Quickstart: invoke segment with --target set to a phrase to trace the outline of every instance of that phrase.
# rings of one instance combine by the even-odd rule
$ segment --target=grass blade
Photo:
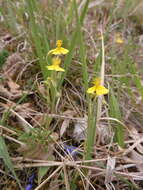
[[[117,119],[121,121],[121,117],[122,119],[120,109],[117,98],[116,98],[113,90],[111,88],[110,93],[110,111],[109,115],[112,117]],[[124,133],[123,126],[119,124],[115,123],[113,124],[116,126],[115,131],[115,141],[122,147],[124,147]]]
[[[7,148],[7,147],[4,140],[2,136],[0,136],[0,158],[1,156],[3,160],[8,169],[10,170],[15,178],[15,180],[16,180],[18,184],[20,189],[22,190],[23,189],[17,176],[14,170],[14,168],[9,156],[9,154]]]

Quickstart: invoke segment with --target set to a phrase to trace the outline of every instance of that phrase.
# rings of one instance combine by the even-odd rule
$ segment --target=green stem
[[[92,159],[92,156],[94,144],[96,136],[96,117],[97,117],[96,113],[97,115],[96,110],[96,101],[97,99],[96,96],[92,102],[91,98],[89,98],[88,105],[88,123],[87,134],[87,138],[85,150],[86,150],[85,157],[86,160],[88,160]]]

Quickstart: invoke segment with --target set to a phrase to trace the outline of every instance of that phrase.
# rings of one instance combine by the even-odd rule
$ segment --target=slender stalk
[[[87,139],[85,145],[85,160],[91,160],[92,158],[92,156],[94,145],[95,140],[96,136],[96,98],[95,96],[94,100],[93,102],[91,98],[89,98],[88,103],[88,120],[87,135]]]

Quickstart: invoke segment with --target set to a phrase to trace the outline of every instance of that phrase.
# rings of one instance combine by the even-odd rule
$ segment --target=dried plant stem
[[[100,75],[101,79],[101,85],[104,86],[104,82],[105,68],[105,52],[104,41],[103,32],[101,29],[101,37],[102,51],[102,62]],[[98,98],[97,113],[97,122],[96,123],[98,127],[99,123],[99,122],[101,115],[102,104],[103,96],[99,96]]]
[[[64,172],[65,183],[66,189],[66,190],[70,190],[70,187],[67,173],[66,165],[64,164],[63,168]]]
[[[4,134],[2,134],[2,136],[9,140],[14,142],[22,146],[25,146],[25,143],[21,143],[23,142],[17,140],[14,138]]]
[[[82,175],[89,184],[92,188],[94,190],[96,190],[89,180],[79,168],[78,165],[76,168],[79,173],[80,175],[81,173],[81,177]]]
[[[4,126],[0,125],[0,127],[1,129],[10,133],[14,135],[18,134],[14,131]]]
[[[34,190],[38,190],[44,185],[57,173],[63,166],[59,166],[47,179],[42,182],[39,186],[34,189]]]
[[[101,85],[104,86],[104,82],[105,68],[105,53],[104,40],[103,31],[101,28],[101,38],[102,52],[102,61],[100,75],[101,81]],[[103,94],[102,96],[98,96],[97,103],[97,110],[96,121],[96,125],[97,129],[98,129],[101,116],[102,108]],[[96,140],[96,135],[95,134],[95,139],[94,143]],[[100,133],[99,135],[99,142],[100,140]],[[96,133],[96,131],[94,132]]]

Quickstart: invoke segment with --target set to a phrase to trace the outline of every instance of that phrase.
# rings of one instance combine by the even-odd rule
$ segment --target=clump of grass
[[[6,50],[2,50],[0,53],[0,66],[1,68],[3,64],[4,65],[8,56],[9,56],[9,52]]]

